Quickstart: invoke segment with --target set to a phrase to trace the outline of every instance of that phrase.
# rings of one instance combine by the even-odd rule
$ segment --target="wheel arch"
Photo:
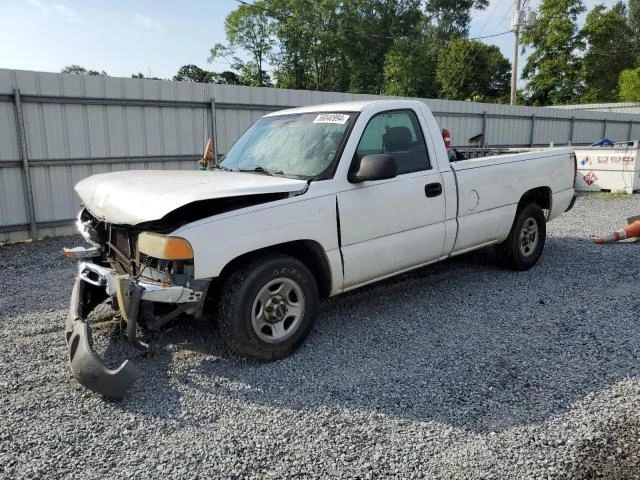
[[[550,211],[552,207],[552,192],[550,188],[546,186],[541,186],[529,190],[522,195],[518,204],[518,211],[528,204],[535,203],[542,209]]]
[[[252,261],[256,258],[264,255],[278,253],[296,258],[308,268],[314,277],[316,281],[320,298],[324,299],[329,297],[332,287],[332,278],[330,265],[326,254],[321,244],[313,240],[306,239],[277,244],[247,252],[235,258],[227,263],[221,271],[218,280],[222,279],[241,266]]]

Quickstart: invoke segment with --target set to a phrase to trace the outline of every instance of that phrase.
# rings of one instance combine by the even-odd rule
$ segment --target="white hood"
[[[174,210],[192,202],[202,200],[260,194],[302,192],[307,188],[307,182],[302,180],[271,176],[263,174],[232,172],[219,170],[209,171],[197,171],[141,170],[139,171],[122,171],[95,175],[87,178],[76,184],[75,189],[87,209],[98,219],[116,224],[131,225],[159,219]]]

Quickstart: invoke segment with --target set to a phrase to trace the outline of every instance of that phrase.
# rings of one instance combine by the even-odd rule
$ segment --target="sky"
[[[239,5],[233,0],[183,0],[0,0],[0,68],[6,68],[58,72],[67,65],[76,64],[99,71],[105,70],[110,76],[127,76],[140,72],[148,76],[171,78],[182,64],[194,64],[215,70],[224,70],[229,65],[219,64],[207,65],[209,50],[215,42],[224,42],[224,17]]]
[[[182,64],[193,64],[215,71],[227,70],[230,66],[222,60],[213,64],[206,64],[212,44],[225,42],[224,23],[225,16],[239,5],[235,0],[0,0],[0,68],[58,72],[67,65],[77,64],[93,70],[106,71],[110,76],[128,76],[140,72],[147,76],[171,78]],[[473,12],[470,37],[478,37],[509,31],[515,0],[491,0],[487,10]],[[497,45],[508,59],[512,58],[513,34],[509,33],[498,37],[482,39],[484,42]],[[613,0],[585,0],[588,9],[598,3],[611,4]],[[541,0],[531,0],[534,10]],[[519,63],[519,72],[524,64],[522,59]]]

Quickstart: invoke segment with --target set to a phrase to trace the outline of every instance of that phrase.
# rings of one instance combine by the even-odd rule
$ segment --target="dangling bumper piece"
[[[92,349],[91,331],[86,318],[94,308],[108,297],[116,297],[122,318],[127,323],[127,337],[130,344],[140,348],[148,347],[136,337],[136,331],[139,307],[142,300],[153,302],[196,305],[203,300],[203,293],[181,286],[167,286],[141,282],[129,275],[119,275],[114,270],[89,262],[80,262],[78,275],[73,286],[69,311],[66,321],[66,337],[69,359],[73,376],[79,383],[93,391],[113,399],[122,399],[135,382],[139,375],[139,370],[127,359],[116,369],[109,369]],[[180,311],[188,310],[183,307]]]

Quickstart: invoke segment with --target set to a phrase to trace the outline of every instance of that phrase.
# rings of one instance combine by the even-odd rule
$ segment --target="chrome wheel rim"
[[[528,256],[532,255],[538,245],[539,237],[539,232],[538,225],[534,218],[530,217],[525,220],[521,229],[519,245],[521,254],[524,256]]]
[[[266,343],[279,343],[289,338],[298,330],[305,312],[305,300],[303,291],[299,284],[292,279],[283,277],[271,280],[259,291],[254,300],[251,311],[253,328],[256,335]]]

